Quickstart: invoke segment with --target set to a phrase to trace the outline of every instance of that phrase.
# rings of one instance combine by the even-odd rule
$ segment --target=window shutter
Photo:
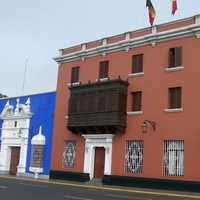
[[[71,73],[71,83],[79,82],[79,75],[80,67],[73,67]]]
[[[137,69],[136,71],[137,65],[137,61],[136,56],[133,56],[132,59],[132,73],[136,73]]]
[[[143,72],[143,54],[137,54],[139,55],[134,55],[132,58],[132,73],[136,73]]]
[[[108,77],[108,71],[109,65],[109,61],[102,61],[101,63],[100,61],[99,75],[99,79],[106,78]]]
[[[178,67],[176,66],[181,66],[182,64],[182,47],[179,47],[175,48],[175,66]]]
[[[138,66],[139,72],[143,72],[143,54],[140,54],[138,57]]]
[[[142,101],[142,92],[140,91],[136,92],[133,92],[132,95],[132,111],[141,111],[142,103],[141,105]]]
[[[175,48],[170,48],[169,53],[169,65],[168,67],[170,68],[177,67],[182,65],[182,47],[177,47]]]
[[[170,92],[169,99],[170,97],[169,102],[170,100],[169,104],[169,108],[171,109],[180,108],[182,107],[182,91],[181,87],[177,87],[175,88],[170,88],[169,91]]]
[[[171,91],[171,104],[172,108],[176,108],[176,97],[177,99],[176,95],[176,91],[174,87]]]
[[[176,104],[177,108],[181,108],[182,106],[182,100],[181,95],[182,97],[182,91],[180,86],[178,89],[177,87],[176,94]]]
[[[174,67],[174,48],[170,48],[169,51],[169,65],[168,63],[169,66],[167,67],[171,68]]]

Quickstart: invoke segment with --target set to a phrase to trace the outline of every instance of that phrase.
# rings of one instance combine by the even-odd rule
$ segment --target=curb
[[[94,185],[86,185],[77,183],[61,182],[57,181],[45,180],[37,179],[37,180],[29,178],[19,177],[4,176],[0,176],[0,179],[20,180],[38,183],[40,183],[54,185],[68,186],[75,187],[91,189],[102,190],[108,191],[123,192],[134,193],[148,195],[159,196],[174,197],[181,198],[200,199],[200,195],[192,194],[176,193],[176,194],[172,192],[166,192],[158,191],[154,190],[154,191],[141,190],[133,188],[134,189],[130,189],[115,187],[105,187],[104,185],[100,186]]]

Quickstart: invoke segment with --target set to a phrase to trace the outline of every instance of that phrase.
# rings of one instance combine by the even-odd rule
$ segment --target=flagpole
[[[28,58],[26,58],[25,63],[24,73],[22,85],[22,93],[23,95],[24,91],[26,81],[26,77],[28,65]]]

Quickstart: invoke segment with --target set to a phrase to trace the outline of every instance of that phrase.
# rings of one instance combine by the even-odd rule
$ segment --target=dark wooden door
[[[94,170],[94,178],[103,178],[104,174],[104,170],[105,156],[105,149],[102,147],[96,147],[95,150],[95,155]]]
[[[10,175],[16,175],[17,173],[17,167],[19,163],[20,151],[20,147],[11,147],[11,154],[10,169]]]

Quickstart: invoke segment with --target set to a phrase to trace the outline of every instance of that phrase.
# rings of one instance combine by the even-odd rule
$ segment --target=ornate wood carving
[[[74,86],[70,87],[71,95],[69,100],[68,117],[68,123],[67,125],[68,129],[74,133],[89,134],[109,134],[119,132],[123,132],[126,126],[126,114],[127,92],[128,82],[120,79],[115,80],[99,81],[94,83],[82,84],[78,86]]]

